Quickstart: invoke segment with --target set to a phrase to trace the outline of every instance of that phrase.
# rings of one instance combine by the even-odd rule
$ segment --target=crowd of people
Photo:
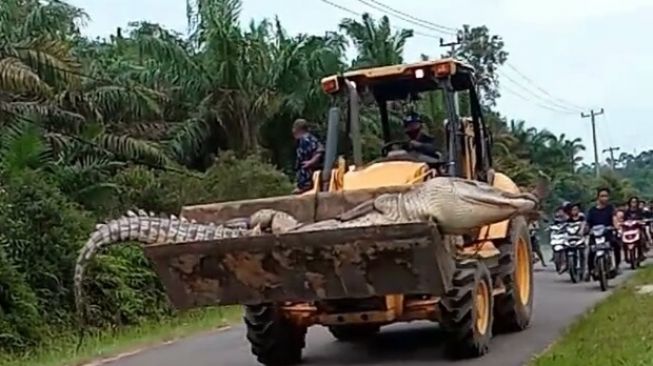
[[[620,273],[620,266],[622,259],[622,250],[620,242],[613,233],[618,233],[625,221],[632,220],[643,220],[653,218],[653,201],[647,202],[635,196],[630,198],[626,203],[619,205],[614,205],[610,199],[610,190],[606,188],[597,189],[596,203],[584,214],[580,203],[576,203],[566,202],[557,208],[552,219],[554,224],[583,222],[585,234],[591,228],[598,225],[614,228],[614,231],[610,231],[608,239],[612,245],[617,273]],[[588,269],[591,273],[593,262],[590,251],[590,255],[587,259]],[[536,248],[536,252],[542,261],[543,265],[546,266],[541,255],[539,248]],[[640,257],[645,255],[640,251]]]

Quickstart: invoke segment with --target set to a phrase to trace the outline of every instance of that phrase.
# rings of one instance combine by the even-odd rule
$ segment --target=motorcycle
[[[642,236],[642,225],[641,221],[635,220],[626,220],[622,225],[620,237],[623,247],[626,262],[629,263],[633,270],[639,267],[641,263],[640,253],[640,249],[644,244],[644,239]]]
[[[566,224],[565,233],[566,233],[564,242],[566,265],[568,271],[572,282],[575,283],[579,282],[584,277],[585,261],[585,239],[582,232],[583,222],[574,222]]]
[[[550,233],[550,243],[553,253],[553,260],[556,272],[560,274],[564,272],[566,263],[565,258],[566,229],[566,223],[555,223],[550,225],[548,229]]]
[[[591,228],[589,240],[589,251],[593,254],[594,268],[591,274],[594,280],[598,281],[602,291],[606,291],[608,287],[608,280],[616,276],[616,267],[614,261],[612,247],[610,242],[608,239],[608,232],[615,230],[611,227],[607,227],[603,225],[598,225]]]

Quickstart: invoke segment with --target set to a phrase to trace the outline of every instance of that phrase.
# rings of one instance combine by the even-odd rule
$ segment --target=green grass
[[[548,350],[533,361],[531,366],[623,366],[653,366],[653,294],[637,294],[638,285],[653,284],[653,266],[649,266],[641,270],[622,287],[618,289],[604,301],[572,325],[563,337]]]
[[[125,352],[136,350],[143,347],[152,346],[167,341],[218,328],[240,319],[241,311],[240,307],[227,307],[223,308],[215,308],[197,309],[163,320],[148,322],[139,326],[127,327],[118,330],[101,332],[86,336],[84,342],[77,353],[76,347],[78,339],[76,333],[58,334],[48,343],[28,354],[18,355],[0,355],[0,366],[72,366],[81,365],[96,359],[113,356]]]

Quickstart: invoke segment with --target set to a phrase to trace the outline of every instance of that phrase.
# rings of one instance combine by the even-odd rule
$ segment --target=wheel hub
[[[482,280],[477,286],[475,297],[475,313],[476,317],[475,326],[477,332],[482,335],[485,335],[487,331],[490,317],[490,297],[491,295],[487,284]]]

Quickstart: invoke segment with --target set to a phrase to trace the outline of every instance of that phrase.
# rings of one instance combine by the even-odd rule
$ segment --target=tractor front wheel
[[[524,217],[519,216],[510,221],[508,237],[502,242],[497,245],[500,252],[498,273],[497,278],[505,287],[505,293],[498,295],[495,300],[495,330],[499,332],[522,331],[530,325],[533,303],[533,267],[531,261],[531,249],[529,232],[527,223]]]
[[[305,346],[306,327],[297,326],[284,317],[279,307],[271,304],[261,304],[263,305],[246,306],[244,319],[247,330],[247,338],[251,345],[252,352],[260,363],[269,366],[287,366],[301,363],[302,351]]]
[[[443,297],[439,303],[441,317],[440,322],[444,330],[450,334],[448,348],[453,357],[460,358],[478,357],[487,353],[492,336],[493,312],[493,306],[492,285],[490,273],[486,266],[480,262],[470,260],[457,263],[455,272],[452,281],[453,288]]]

